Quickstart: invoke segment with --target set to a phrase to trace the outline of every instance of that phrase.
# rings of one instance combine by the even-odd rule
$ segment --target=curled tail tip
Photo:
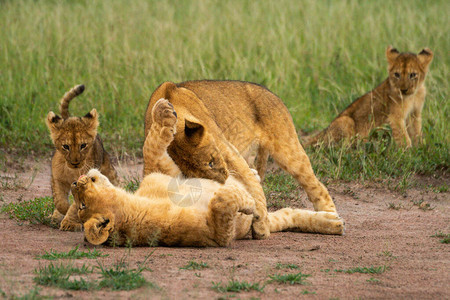
[[[85,85],[83,84],[82,84],[75,86],[74,89],[76,93],[76,95],[79,95],[84,92],[85,88]]]

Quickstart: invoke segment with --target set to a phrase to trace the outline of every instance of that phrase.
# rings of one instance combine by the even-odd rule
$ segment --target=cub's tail
[[[77,85],[64,94],[64,95],[60,102],[60,112],[63,119],[67,119],[70,115],[68,110],[70,101],[74,98],[81,94],[82,94],[85,89],[85,85]]]

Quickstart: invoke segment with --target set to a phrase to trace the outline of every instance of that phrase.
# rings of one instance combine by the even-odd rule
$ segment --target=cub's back
[[[177,84],[178,87],[183,87],[188,89],[195,93],[202,101],[211,113],[219,127],[226,133],[226,129],[236,126],[236,122],[243,123],[237,126],[244,125],[253,129],[257,129],[250,127],[255,127],[263,129],[269,128],[274,121],[279,122],[293,122],[286,107],[280,98],[263,86],[253,83],[241,81],[231,81],[199,80],[197,81],[188,81]]]

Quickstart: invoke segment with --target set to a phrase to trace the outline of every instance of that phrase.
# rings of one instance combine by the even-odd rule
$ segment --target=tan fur
[[[378,87],[356,100],[350,105],[330,124],[328,128],[311,138],[305,138],[305,145],[316,145],[320,143],[329,144],[358,135],[362,138],[367,138],[371,130],[384,124],[390,124],[394,139],[398,145],[409,147],[416,145],[422,141],[421,118],[426,92],[424,81],[434,54],[427,47],[418,54],[406,53],[400,53],[389,45],[386,51],[388,65],[389,77]]]
[[[151,112],[156,102],[161,98],[167,98],[175,108],[178,118],[175,138],[168,148],[167,152],[185,176],[211,179],[224,183],[230,173],[241,182],[256,201],[256,212],[261,217],[252,224],[253,237],[261,239],[268,237],[270,233],[269,222],[267,215],[266,200],[261,185],[256,179],[243,157],[253,145],[258,147],[256,165],[260,177],[263,179],[269,153],[284,170],[292,174],[305,190],[316,211],[336,212],[335,206],[327,190],[314,175],[310,162],[298,139],[290,114],[280,99],[264,87],[252,83],[235,81],[192,81],[177,84],[166,82],[159,86],[151,96],[145,116],[145,135],[147,136],[153,121]],[[144,158],[144,174],[164,170]]]
[[[52,173],[51,180],[53,197],[56,209],[53,215],[53,221],[58,224],[64,216],[60,228],[62,230],[81,230],[81,224],[77,216],[77,211],[75,207],[69,207],[68,197],[70,190],[71,183],[77,180],[80,175],[84,174],[92,168],[99,168],[101,172],[107,176],[114,184],[119,183],[116,172],[110,161],[109,155],[105,151],[101,140],[97,133],[97,128],[99,124],[97,111],[93,109],[82,118],[76,117],[71,117],[68,110],[69,102],[84,91],[84,85],[78,85],[65,94],[61,101],[60,109],[61,117],[52,112],[48,113],[46,123],[49,129],[51,137],[56,149],[55,153],[52,159]]]
[[[202,192],[186,207],[174,204],[173,192],[190,198],[190,189],[175,163],[166,153],[166,149],[173,140],[177,121],[173,108],[167,100],[161,98],[152,109],[153,121],[144,145],[144,157],[157,166],[163,165],[167,172],[179,177],[174,177],[159,173],[152,173],[146,176],[135,194],[131,194],[111,184],[108,179],[95,169],[89,171],[87,175],[80,178],[72,187],[78,214],[84,224],[86,237],[89,242],[96,245],[104,243],[117,246],[124,245],[144,246],[157,244],[171,246],[228,246],[233,239],[243,239],[250,231],[253,217],[258,217],[255,208],[255,202],[242,183],[232,175],[223,183],[206,179],[196,179]],[[335,212],[314,212],[303,210],[286,208],[268,215],[270,232],[289,230],[330,234],[343,234],[344,223]],[[175,180],[179,180],[180,184],[175,186],[171,184]]]

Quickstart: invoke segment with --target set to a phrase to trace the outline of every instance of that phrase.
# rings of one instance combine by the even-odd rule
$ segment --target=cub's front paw
[[[177,120],[177,115],[175,111],[173,106],[167,99],[161,98],[156,103],[153,108],[152,113],[153,121],[162,127],[176,128],[175,127]]]
[[[60,229],[62,231],[82,231],[82,224],[71,221],[69,220],[65,219],[61,222]]]

